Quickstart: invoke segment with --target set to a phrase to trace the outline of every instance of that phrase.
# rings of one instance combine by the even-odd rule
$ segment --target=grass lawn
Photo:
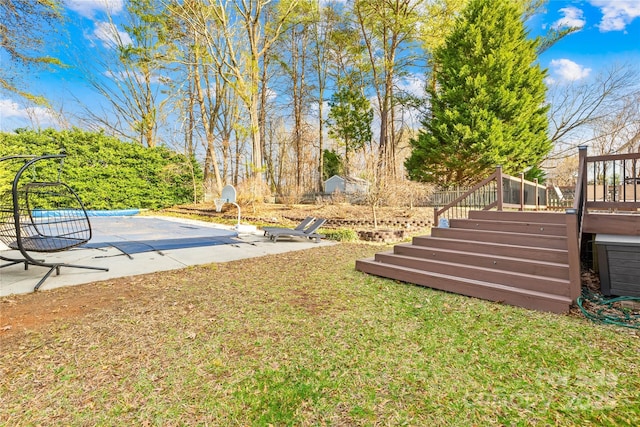
[[[73,297],[89,290],[111,296],[114,302],[79,316],[64,317],[53,323],[0,338],[0,425],[208,425],[212,426],[283,425],[409,425],[416,426],[637,425],[640,418],[640,338],[635,331],[594,324],[584,318],[540,313],[433,290],[366,275],[354,270],[354,261],[384,249],[379,246],[345,243],[335,246],[86,285],[63,291],[73,306]],[[54,298],[56,290],[14,298]]]

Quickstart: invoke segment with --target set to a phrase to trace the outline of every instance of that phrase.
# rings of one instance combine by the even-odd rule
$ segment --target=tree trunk
[[[211,193],[214,189],[213,184],[220,194],[222,190],[222,183],[215,151],[215,140],[209,119],[206,113],[207,110],[205,102],[205,98],[201,84],[201,78],[197,60],[194,69],[194,84],[196,91],[198,103],[200,108],[202,125],[204,126],[206,141],[206,150],[207,154],[205,160],[204,177],[205,183],[210,183],[209,194],[205,194],[205,199],[208,195],[209,199],[213,196]]]

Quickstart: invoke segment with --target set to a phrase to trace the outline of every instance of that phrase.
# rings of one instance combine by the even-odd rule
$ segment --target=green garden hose
[[[636,314],[639,310],[635,310],[616,304],[622,301],[640,301],[639,297],[624,296],[612,298],[606,298],[601,295],[596,293],[585,287],[583,288],[581,296],[577,300],[577,305],[585,316],[589,319],[595,322],[638,329],[640,329],[640,314]]]

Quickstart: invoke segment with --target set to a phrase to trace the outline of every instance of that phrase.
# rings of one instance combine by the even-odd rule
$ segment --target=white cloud
[[[405,77],[400,81],[398,85],[400,89],[412,95],[419,97],[425,97],[425,75],[421,74],[412,74]]]
[[[51,124],[56,122],[56,116],[49,108],[41,107],[26,107],[21,105],[10,99],[0,99],[0,118],[5,119],[15,119],[29,121],[42,124]]]
[[[640,17],[640,1],[636,0],[590,0],[590,4],[601,9],[602,15],[603,15],[601,21],[598,25],[601,32],[615,31],[621,31],[625,30],[626,26],[632,22],[636,18]]]
[[[115,15],[122,11],[124,4],[124,0],[64,0],[66,7],[85,17],[92,19],[99,12],[106,12],[110,14]]]
[[[267,87],[267,98],[269,102],[274,101],[278,98],[279,94],[272,88],[271,87]]]
[[[571,6],[560,9],[559,10],[564,16],[552,24],[552,28],[556,29],[567,28],[572,27],[583,28],[586,23],[583,12],[581,9]]]
[[[95,23],[95,28],[93,33],[93,37],[101,41],[104,46],[109,48],[113,48],[117,46],[125,46],[133,43],[128,33],[118,30],[114,24],[107,22],[99,22],[101,21]]]
[[[24,109],[17,104],[13,101],[8,99],[0,99],[0,116],[5,117],[18,117],[23,118],[28,117]]]
[[[575,81],[583,79],[589,76],[591,70],[590,68],[586,68],[568,59],[556,59],[551,61],[550,66],[553,74],[563,81]],[[552,77],[549,81],[556,81]]]

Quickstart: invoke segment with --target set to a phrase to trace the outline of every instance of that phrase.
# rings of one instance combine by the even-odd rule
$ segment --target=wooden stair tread
[[[434,272],[380,263],[373,258],[369,258],[356,261],[356,268],[360,271],[408,283],[412,283],[427,287],[494,301],[500,301],[530,309],[562,313],[568,311],[572,303],[572,299],[567,296],[543,292],[473,279],[460,277]],[[378,271],[382,265],[384,271]]]
[[[511,251],[501,254],[498,250],[496,254],[476,251],[471,248],[452,249],[435,246],[421,246],[405,244],[398,244],[393,249],[392,253],[426,259],[439,260],[467,265],[472,265],[528,274],[563,279],[569,279],[570,273],[568,262],[568,254],[555,254],[527,251],[521,257]],[[532,259],[532,253],[538,256]]]
[[[543,261],[536,259],[530,259],[518,257],[512,257],[508,256],[474,252],[475,251],[466,251],[443,248],[433,248],[425,246],[414,245],[409,243],[401,243],[394,246],[407,247],[412,248],[416,250],[425,251],[435,250],[441,252],[466,255],[471,255],[483,258],[496,259],[507,262],[512,261],[535,263],[547,266],[558,267],[568,267],[568,263],[561,263],[550,261]],[[565,253],[565,250],[552,250],[561,253]],[[503,245],[506,246],[514,246],[512,245]],[[538,248],[541,249],[548,249],[546,248]],[[439,239],[438,237],[433,239]],[[524,248],[530,248],[529,246]]]
[[[531,212],[509,211],[469,211],[469,219],[489,219],[500,218],[500,220],[517,222],[528,221],[528,218],[535,218],[535,222],[557,224],[566,224],[566,213],[546,212]]]
[[[527,220],[519,221],[507,221],[500,219],[494,219],[472,218],[459,218],[457,219],[453,219],[450,221],[466,221],[471,222],[486,223],[486,224],[499,222],[500,223],[507,223],[524,224],[532,226],[565,226],[566,228],[566,223],[558,223],[540,222]]]
[[[493,234],[498,235],[511,236],[515,236],[520,239],[528,239],[526,238],[534,239],[543,238],[553,240],[567,240],[567,236],[550,236],[531,233],[522,233],[505,231],[476,229],[456,228],[436,228],[432,230],[432,232],[438,230],[438,232],[442,232],[447,233],[452,231],[455,232],[467,232],[480,233],[486,235],[491,235]]]
[[[474,240],[464,240],[452,238],[444,238],[438,237],[424,236],[422,237],[414,237],[413,242],[414,246],[422,248],[430,248],[456,250],[493,255],[510,256],[523,259],[535,259],[542,261],[564,263],[568,263],[568,251],[565,249],[559,249],[516,245],[493,242],[485,242]]]
[[[417,238],[419,242],[431,240],[436,240],[461,242],[470,245],[499,246],[509,248],[517,248],[537,250],[546,251],[556,253],[565,253],[568,251],[565,249],[549,248],[518,245],[504,243],[494,242],[478,241],[474,240],[458,239],[436,236],[419,236],[414,238],[414,242]],[[416,243],[417,246],[422,246],[418,243]]]
[[[442,261],[391,254],[377,254],[374,258],[376,262],[385,265],[407,268],[458,277],[462,279],[470,279],[513,287],[550,294],[569,296],[568,289],[569,281],[568,277],[563,278],[535,275],[520,272],[470,265],[454,262]]]
[[[520,276],[524,278],[535,279],[539,279],[557,283],[560,284],[567,284],[570,282],[566,279],[560,279],[548,276],[537,275],[513,271],[509,271],[496,268],[462,264],[454,262],[451,262],[444,260],[414,257],[409,255],[399,254],[391,252],[381,254],[388,256],[414,259],[418,261],[430,262],[452,266],[458,266],[462,268],[474,269],[474,270],[491,272],[504,273],[509,275]]]
[[[438,277],[447,278],[464,281],[471,284],[499,289],[508,290],[516,292],[522,292],[543,297],[549,297],[553,299],[570,301],[570,298],[554,294],[550,294],[542,292],[523,289],[512,286],[493,283],[480,280],[477,279],[463,278],[456,276],[416,269],[410,267],[398,266],[393,265],[394,268],[413,272],[421,274],[433,275]],[[358,262],[367,262],[373,264],[382,264],[374,259],[372,256],[371,258],[363,259]]]
[[[538,222],[524,221],[518,222],[514,221],[510,221],[479,219],[452,219],[450,222],[452,228],[457,228],[473,230],[496,231],[500,231],[517,234],[530,234],[548,236],[558,235],[566,237],[566,224],[561,224]],[[506,231],[500,230],[501,228],[506,229]]]
[[[541,223],[526,221],[519,222],[511,221],[492,220],[480,219],[452,219],[451,222],[474,223],[478,225],[508,224],[512,224],[521,226],[536,227],[556,227],[566,229],[566,224],[545,223]]]

